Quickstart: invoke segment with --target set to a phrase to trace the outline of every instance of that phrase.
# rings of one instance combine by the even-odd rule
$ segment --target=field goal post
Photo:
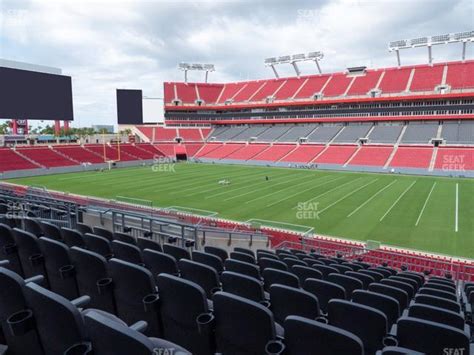
[[[121,148],[120,144],[121,140],[119,133],[117,133],[116,138],[116,147],[114,147],[114,143],[112,142],[110,143],[111,147],[117,150],[117,154],[116,159],[109,159],[107,156],[107,143],[105,138],[105,134],[103,132],[102,136],[103,142],[103,154],[104,162],[109,165],[108,166],[108,171],[109,169],[110,171],[114,164],[121,161]]]
[[[136,206],[143,207],[153,208],[153,201],[151,200],[142,199],[124,196],[116,196],[115,199],[116,201]]]
[[[368,240],[366,243],[366,248],[369,250],[375,250],[380,248],[381,246],[381,242],[372,240]]]

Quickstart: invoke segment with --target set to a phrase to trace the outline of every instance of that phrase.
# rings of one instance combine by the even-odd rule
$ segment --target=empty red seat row
[[[35,169],[39,167],[18,154],[13,150],[9,148],[0,148],[0,172],[11,171],[16,170]]]
[[[53,146],[54,150],[58,151],[67,156],[80,163],[104,163],[103,155],[97,154],[85,149],[79,145],[72,145],[70,146]]]
[[[18,152],[41,165],[47,168],[76,165],[78,164],[74,161],[47,147],[35,147],[33,148],[17,148]]]
[[[259,154],[252,158],[252,160],[263,161],[269,161],[274,162],[278,161],[282,158],[288,154],[297,147],[296,145],[276,144],[274,144],[274,145],[267,149],[263,151]]]
[[[259,154],[266,149],[270,147],[270,145],[268,144],[250,144],[228,155],[226,159],[245,160],[249,160],[253,158]]]
[[[457,171],[474,170],[474,148],[468,148],[446,147],[440,147],[437,152],[437,155],[435,165],[435,169],[439,169],[447,171]]]
[[[433,147],[421,147],[399,146],[390,164],[391,167],[417,168],[427,168],[429,167],[433,152]]]
[[[359,150],[350,161],[349,165],[372,166],[376,166],[383,167],[389,158],[393,150],[393,146],[362,146]]]
[[[299,163],[309,163],[326,147],[323,145],[301,145],[289,154],[280,161],[288,162]]]
[[[357,146],[353,145],[333,145],[335,146],[330,146],[320,155],[314,160],[315,163],[328,164],[338,164],[342,165],[346,163],[351,156],[353,155],[357,148]]]

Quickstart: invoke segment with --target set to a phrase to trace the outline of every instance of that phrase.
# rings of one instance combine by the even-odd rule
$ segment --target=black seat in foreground
[[[322,273],[319,271],[311,267],[302,266],[298,265],[296,265],[291,268],[291,270],[299,279],[302,286],[306,280],[306,279],[310,278],[315,279],[322,279]]]
[[[328,304],[328,316],[329,324],[346,330],[354,334],[359,337],[364,345],[364,348],[367,354],[373,354],[383,346],[383,339],[387,333],[387,317],[380,311],[374,308],[359,304],[343,300],[331,300]]]
[[[77,230],[76,230],[69,228],[65,227],[61,228],[61,233],[63,241],[65,242],[68,247],[72,247],[75,246],[83,248],[85,247],[85,242],[82,233],[81,233]]]
[[[385,347],[381,350],[377,351],[376,355],[427,355],[425,354],[420,352],[405,348],[394,346],[389,346]]]
[[[8,268],[20,275],[23,276],[23,271],[21,265],[20,258],[18,254],[18,248],[14,239],[14,233],[10,226],[4,224],[0,224],[0,260],[9,260]]]
[[[352,292],[357,289],[363,289],[363,282],[358,279],[350,276],[334,273],[330,273],[327,278],[327,281],[332,282],[341,286],[345,289],[346,293],[346,299],[350,299],[352,295]]]
[[[38,243],[38,238],[31,233],[15,228],[13,231],[15,242],[18,249],[18,254],[20,259],[24,277],[27,278],[38,275],[42,275],[45,277],[45,281],[47,284],[47,276],[44,265],[44,257],[41,253]]]
[[[208,266],[197,262],[185,259],[180,259],[178,265],[181,275],[181,277],[197,284],[204,289],[205,292],[208,299],[211,299],[214,293],[221,290],[220,285],[219,278],[217,272],[214,268]]]
[[[59,227],[51,223],[42,221],[40,224],[40,226],[43,232],[43,236],[48,238],[51,239],[58,240],[62,240],[62,238],[61,231]]]
[[[223,270],[223,264],[222,260],[218,257],[212,254],[204,252],[198,251],[193,251],[192,254],[192,260],[206,265],[211,267],[215,269],[217,273],[221,274]]]
[[[10,270],[0,267],[0,336],[3,330],[5,338],[1,342],[5,341],[8,346],[8,352],[12,354],[42,354],[39,338],[37,333],[33,328],[29,331],[23,331],[17,332],[16,330],[29,323],[33,318],[33,313],[27,309],[26,301],[24,295],[25,286],[27,282],[35,282],[40,283],[44,280],[42,276],[38,276],[24,280],[17,274]],[[18,327],[12,326],[13,335],[9,327],[8,322],[12,322]]]
[[[238,252],[247,254],[255,258],[255,254],[251,249],[239,247],[235,247],[234,250],[234,252]]]
[[[159,337],[161,333],[159,318],[158,296],[154,277],[149,270],[137,265],[117,259],[111,259],[108,264],[108,272],[113,282],[113,292],[116,303],[117,315],[128,324],[132,324],[138,321],[143,320],[147,322],[148,326],[145,332],[146,336],[154,336]]]
[[[355,290],[352,295],[352,301],[356,303],[362,304],[379,310],[384,313],[387,318],[387,325],[389,329],[397,320],[400,315],[400,307],[398,301],[392,297],[374,292],[370,291],[362,290]]]
[[[179,275],[178,267],[176,260],[173,256],[154,250],[149,249],[145,249],[142,254],[143,254],[144,263],[147,269],[150,270],[155,278],[161,273],[167,273],[173,275]]]
[[[75,268],[70,259],[69,254],[69,248],[64,243],[44,237],[38,239],[39,248],[44,256],[45,266],[47,272],[50,289],[54,292],[70,300],[78,297],[78,292],[76,284],[75,272]]]
[[[264,270],[263,269],[264,287],[267,292],[272,284],[279,284],[288,286],[298,288],[300,287],[299,280],[297,276],[289,272],[279,270],[270,268],[268,268]]]
[[[147,326],[146,322],[139,322],[129,327],[123,325],[113,321],[94,311],[90,311],[84,317],[86,329],[90,335],[90,339],[92,343],[92,350],[94,354],[132,355],[147,355],[159,353],[163,354],[186,355],[192,355],[187,350],[178,345],[162,339],[145,337],[140,331]]]
[[[303,288],[317,297],[320,305],[321,310],[325,313],[327,313],[328,302],[332,299],[346,299],[346,293],[345,289],[341,286],[337,284],[330,282],[322,280],[312,279],[307,279],[304,284]]]
[[[113,257],[111,246],[109,240],[101,236],[93,234],[85,234],[84,237],[86,244],[87,249],[88,249],[99,254],[108,259],[112,257]]]
[[[143,266],[144,264],[142,254],[140,249],[136,246],[132,244],[118,240],[113,240],[111,243],[111,247],[114,258],[120,259],[128,262]]]
[[[269,291],[271,308],[276,322],[282,325],[288,315],[294,315],[300,316],[311,319],[317,319],[320,315],[319,303],[317,297],[310,293],[301,289],[282,285],[275,284],[271,286]]]
[[[283,335],[283,329],[277,326],[274,320],[273,315],[269,309],[260,304],[241,297],[224,292],[219,292],[214,295],[215,334],[217,346],[217,351],[226,354],[265,354],[267,349],[274,353],[278,353],[275,349],[283,347],[282,343],[278,342],[279,338],[276,335]]]
[[[236,251],[234,251],[230,253],[230,258],[232,259],[241,261],[253,264],[255,264],[255,260],[254,256],[249,255],[249,254]]]
[[[352,355],[363,355],[364,353],[362,341],[358,337],[351,333],[342,329],[323,323],[298,316],[288,316],[284,323],[286,355],[307,355],[315,353],[316,348],[318,355],[349,354]]]
[[[259,269],[256,265],[236,260],[231,259],[227,259],[224,264],[225,269],[226,271],[230,271],[242,274],[252,277],[253,277],[258,280],[261,280],[261,277]]]
[[[91,298],[88,306],[112,313],[116,313],[115,302],[112,287],[112,280],[109,278],[107,268],[107,260],[99,254],[88,250],[76,247],[70,248],[70,257],[75,269],[75,273],[78,289],[80,295],[87,295]]]
[[[225,262],[226,259],[228,259],[228,254],[226,250],[221,248],[210,246],[205,246],[204,249],[205,252],[208,253],[218,256],[220,259],[221,257],[222,262]]]
[[[469,326],[466,324],[464,319],[459,313],[437,307],[421,304],[412,304],[406,313],[406,316],[417,318],[440,323],[446,325],[465,331],[469,334]]]
[[[142,251],[146,249],[149,249],[161,252],[163,251],[161,245],[156,241],[152,240],[148,238],[138,237],[137,240],[137,245]]]
[[[258,259],[258,264],[260,268],[261,271],[268,268],[276,269],[284,271],[288,271],[288,265],[283,262],[279,260],[272,259],[265,256]]]
[[[182,247],[166,243],[162,245],[163,251],[163,252],[167,254],[172,256],[178,261],[181,259],[191,259],[191,256],[188,250]]]
[[[401,312],[407,307],[408,303],[408,294],[404,291],[398,288],[383,284],[379,283],[372,283],[367,290],[382,294],[392,297],[397,300],[400,306],[400,312]]]
[[[255,279],[255,278],[242,274],[229,271],[226,271],[221,274],[221,278],[222,288],[224,292],[226,292],[237,295],[241,297],[249,299],[253,301],[268,305],[268,301],[265,296],[262,282]]]
[[[111,241],[114,239],[113,234],[114,233],[109,230],[98,226],[94,226],[93,229],[93,234],[97,235],[106,239],[109,241]]]
[[[446,349],[456,349],[458,354],[468,354],[473,353],[472,343],[470,348],[469,338],[462,330],[442,324],[410,317],[401,317],[397,323],[397,331],[396,338],[398,341],[398,345],[404,347],[428,354],[446,354]]]
[[[197,320],[201,314],[204,321],[211,321],[211,317],[209,313],[208,302],[204,290],[198,285],[193,282],[170,275],[166,274],[162,274],[158,276],[157,282],[160,298],[160,310],[163,329],[163,337],[173,342],[178,343],[196,355],[204,355],[213,354],[215,349],[213,342],[212,330],[209,324],[205,324],[199,325]]]
[[[126,243],[134,245],[138,244],[136,238],[128,234],[120,232],[114,232],[113,235],[114,240],[117,240]]]

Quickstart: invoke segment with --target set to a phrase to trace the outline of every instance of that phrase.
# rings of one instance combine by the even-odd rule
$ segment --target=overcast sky
[[[210,81],[219,82],[273,77],[271,70],[263,66],[263,58],[321,50],[326,54],[321,64],[323,71],[340,71],[349,66],[363,65],[378,67],[397,65],[395,55],[387,51],[387,42],[394,40],[462,31],[474,29],[474,0],[314,0],[310,1],[282,0],[202,1],[74,0],[0,0],[0,58],[58,67],[73,78],[75,126],[88,126],[92,124],[114,124],[116,120],[115,88],[142,88],[145,96],[163,97],[163,81],[182,81],[184,75],[176,69],[180,61],[216,64],[216,72],[210,74]],[[434,61],[460,59],[461,44],[433,48]],[[402,65],[427,62],[426,49],[402,51]],[[304,74],[316,73],[313,62],[301,67]],[[295,75],[289,66],[279,68],[282,75]],[[192,72],[189,80],[202,81],[204,75]],[[468,49],[468,58],[474,58],[474,43]]]

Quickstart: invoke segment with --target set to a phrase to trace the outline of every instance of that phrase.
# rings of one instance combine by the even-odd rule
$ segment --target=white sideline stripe
[[[374,199],[377,196],[388,188],[392,185],[397,182],[397,179],[396,179],[386,186],[377,192],[371,197],[358,207],[347,216],[348,217],[350,217],[362,208],[368,203]]]
[[[460,184],[456,183],[456,198],[455,215],[455,232],[458,232],[458,223],[459,217],[458,219],[459,201],[459,185]]]
[[[438,182],[434,182],[434,183],[426,199],[421,211],[415,224],[415,226],[418,226],[419,222],[420,221],[426,207],[432,193],[437,183]]]
[[[213,197],[219,196],[223,194],[229,193],[237,191],[244,189],[246,189],[250,186],[246,185],[235,189],[230,189],[226,191],[220,192],[219,193],[210,195],[204,198],[206,199],[215,198]],[[289,176],[292,174],[287,174],[279,176],[278,176],[273,179],[275,180],[280,179],[280,178]],[[268,184],[268,182],[266,181],[265,181],[252,185],[253,187],[264,184]],[[238,184],[246,183],[248,181],[245,181]]]
[[[302,190],[298,192],[288,196],[273,203],[267,205],[266,207],[269,207],[280,203],[291,198],[300,194],[304,192],[309,191],[317,187],[322,186],[340,179],[344,178],[343,175],[342,177],[338,177],[329,181],[324,182],[324,183],[313,186],[307,189]]]
[[[338,203],[343,200],[357,192],[371,184],[379,180],[379,178],[376,179],[358,188],[347,194],[341,198],[332,203],[320,211],[319,213],[323,213],[324,212]]]
[[[397,198],[397,199],[387,211],[380,219],[379,221],[382,221],[390,212],[396,205],[401,199],[415,184],[418,180],[416,180]]]
[[[280,190],[275,191],[269,194],[268,194],[246,201],[245,204],[247,204],[257,200],[263,199],[286,190],[291,189],[297,186],[306,184],[311,183],[315,181],[325,177],[326,176],[322,176],[310,181],[306,181],[300,182],[294,185],[284,188]]]
[[[242,194],[235,195],[226,199],[223,200],[226,201],[243,196],[259,191],[261,189],[255,189],[253,190],[252,190]],[[297,177],[299,178],[290,179],[272,186],[268,186],[270,187],[273,187],[287,183],[292,181],[301,179],[301,177]]]
[[[362,177],[359,177],[359,178],[349,181],[341,185],[335,187],[325,192],[310,199],[304,202],[303,203],[303,204],[307,204],[307,203],[312,201],[329,193],[333,191],[351,183],[353,183],[358,180],[362,179]],[[299,206],[298,205],[294,207],[292,208],[295,209]]]

